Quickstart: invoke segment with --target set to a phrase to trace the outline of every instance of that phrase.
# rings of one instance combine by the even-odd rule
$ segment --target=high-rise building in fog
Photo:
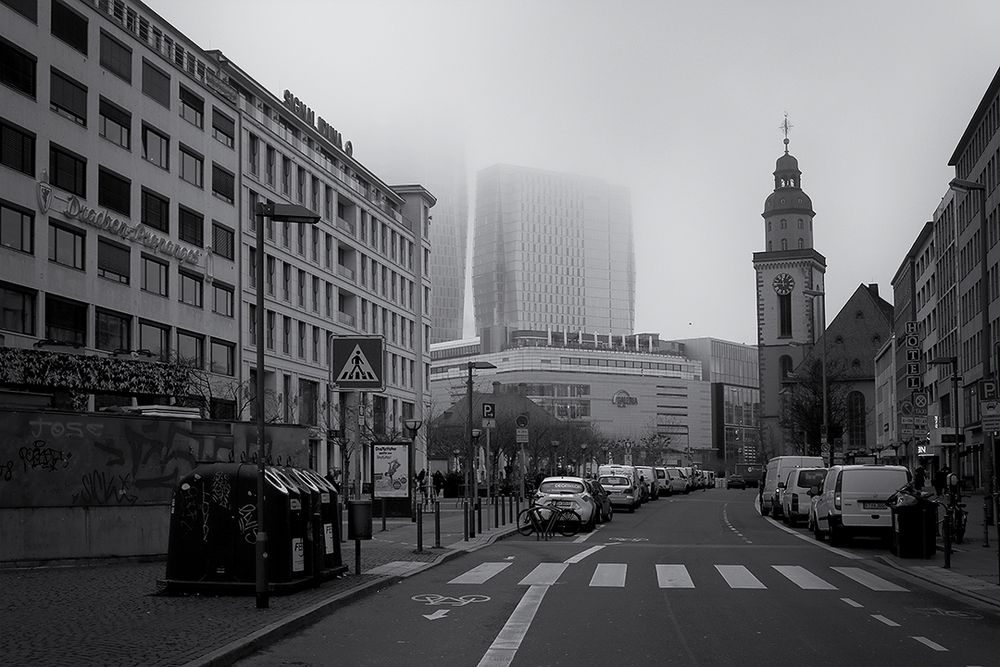
[[[479,172],[477,185],[472,284],[476,329],[491,339],[506,339],[505,330],[548,330],[596,332],[620,335],[634,332],[635,273],[630,198],[627,189],[594,178],[507,165],[495,165]]]

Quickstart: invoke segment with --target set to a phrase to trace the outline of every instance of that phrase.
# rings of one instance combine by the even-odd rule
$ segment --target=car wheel
[[[824,541],[824,536],[823,532],[819,528],[818,523],[814,522],[813,527],[813,532],[814,538],[818,541]]]
[[[830,538],[830,544],[834,547],[843,546],[845,539],[843,532],[843,530],[831,524],[829,532]]]

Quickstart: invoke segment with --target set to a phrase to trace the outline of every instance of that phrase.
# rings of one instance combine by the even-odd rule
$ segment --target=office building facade
[[[621,335],[634,331],[635,273],[630,200],[627,190],[593,178],[506,165],[497,165],[480,171],[477,182],[472,277],[475,325],[487,349],[495,349],[494,341],[504,340],[509,330],[574,331]]]

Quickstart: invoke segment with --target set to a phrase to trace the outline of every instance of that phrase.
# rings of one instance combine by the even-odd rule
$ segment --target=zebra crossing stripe
[[[883,591],[908,592],[908,589],[904,588],[886,580],[863,569],[851,567],[832,567],[833,570],[874,591]]]
[[[601,563],[597,565],[589,585],[592,587],[624,587],[626,578],[627,568],[626,564]]]
[[[767,587],[748,570],[745,566],[739,565],[715,565],[716,570],[722,575],[731,588],[738,589],[766,589]]]
[[[486,562],[477,566],[448,582],[450,584],[480,584],[484,583],[491,578],[513,564],[510,562]]]
[[[837,590],[837,588],[804,568],[800,566],[780,566],[776,565],[772,567],[802,589],[807,590]]]
[[[656,564],[656,571],[659,588],[695,588],[694,584],[685,566],[678,564]]]
[[[566,563],[542,563],[537,566],[526,576],[520,581],[518,585],[551,585],[555,583],[569,565]]]

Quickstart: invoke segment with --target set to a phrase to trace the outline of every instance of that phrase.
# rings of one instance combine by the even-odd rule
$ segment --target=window
[[[270,146],[267,146],[266,151],[266,175],[267,183],[272,185],[274,184],[275,172],[276,152],[274,148]]]
[[[99,134],[113,143],[130,151],[131,146],[131,114],[101,97],[99,105]]]
[[[253,288],[257,288],[257,276],[256,272],[257,266],[257,257],[256,248],[252,247],[248,247],[248,256],[249,286]]]
[[[273,311],[266,311],[266,336],[265,345],[267,349],[274,350],[275,317],[277,317]]]
[[[213,233],[213,243],[212,248],[214,253],[227,259],[234,260],[234,231],[225,226],[213,221],[212,229]]]
[[[305,256],[305,241],[306,225],[302,224],[296,225],[297,237],[297,253],[302,256]]]
[[[177,354],[178,360],[181,364],[198,368],[204,368],[204,337],[196,334],[184,332],[179,330],[177,334]]]
[[[102,237],[98,237],[98,275],[127,285],[130,281],[130,251],[128,247],[108,240]]]
[[[782,355],[779,359],[780,375],[780,379],[783,380],[792,376],[793,370],[793,363],[792,358],[788,355]]]
[[[148,161],[164,169],[169,169],[169,137],[148,126],[143,123],[142,132],[142,138],[143,158]]]
[[[234,120],[222,113],[217,109],[213,108],[213,130],[212,134],[214,138],[228,147],[232,148],[234,146],[235,126]],[[253,173],[256,174],[256,153],[254,152],[251,164]],[[256,138],[251,136],[251,146]]]
[[[306,275],[305,271],[300,269],[298,272],[297,288],[298,300],[298,305],[305,308],[306,302],[305,294],[306,292]]]
[[[164,106],[170,109],[170,76],[143,58],[143,74],[142,87],[143,93],[150,97]]]
[[[85,345],[87,336],[87,304],[60,298],[50,295],[46,295],[45,302],[45,338],[67,342],[79,346]]]
[[[232,287],[214,281],[212,286],[213,300],[212,308],[213,312],[229,317],[233,317],[234,311],[234,291]]]
[[[274,295],[275,267],[275,258],[268,256],[266,259],[266,290],[269,295]]]
[[[203,247],[203,233],[204,221],[203,216],[185,207],[179,206],[179,226],[178,235],[181,240],[191,244],[199,248]]]
[[[211,344],[210,357],[210,370],[215,373],[230,376],[234,376],[234,369],[235,347],[232,343],[212,339]]]
[[[30,176],[34,176],[35,164],[35,134],[0,119],[0,163]]]
[[[259,151],[260,139],[255,135],[251,133],[248,136],[248,160],[250,173],[255,176],[258,176],[259,164]]]
[[[257,345],[256,324],[256,314],[257,312],[255,304],[248,304],[249,343],[252,345]]]
[[[36,292],[23,289],[17,286],[0,283],[0,329],[6,330],[33,336],[35,332]]]
[[[169,233],[169,200],[143,187],[141,194],[141,221],[144,225],[157,230]]]
[[[112,352],[120,350],[127,351],[131,350],[131,318],[125,315],[97,309],[96,313],[95,336],[95,348]]]
[[[49,221],[49,260],[60,264],[80,270],[84,270],[84,255],[85,233],[69,226],[65,226]]]
[[[282,290],[282,296],[283,300],[288,301],[289,299],[291,272],[291,266],[287,263],[283,263]]]
[[[126,216],[130,216],[130,181],[102,167],[99,170],[98,195],[98,201],[100,205],[117,212],[121,213]]]
[[[182,146],[180,149],[180,178],[198,187],[203,187],[203,158],[199,155]]]
[[[50,108],[65,117],[81,125],[87,126],[87,88],[73,79],[55,69],[51,69],[50,88]]]
[[[169,357],[169,327],[153,323],[140,320],[139,327],[139,351],[144,350],[150,352],[153,356],[161,361],[166,361]]]
[[[203,128],[204,124],[204,100],[183,86],[179,86],[179,94],[180,116],[192,124],[199,128]]]
[[[232,204],[234,201],[234,174],[223,168],[213,163],[212,172],[212,190],[215,195]]]
[[[132,54],[131,49],[102,30],[100,36],[100,65],[127,82],[131,84],[132,66],[131,60]]]
[[[291,164],[289,159],[283,156],[282,157],[282,192],[287,195],[290,191],[291,183]]]
[[[9,7],[13,10],[19,13],[32,22],[37,24],[37,0],[0,0],[3,4]]]
[[[283,326],[282,353],[288,354],[290,350],[291,321],[291,317],[283,316]]]
[[[851,449],[863,449],[867,447],[866,438],[866,415],[865,398],[863,393],[858,391],[853,391],[848,394],[847,401],[847,433],[848,443]]]
[[[317,327],[313,327],[312,332],[312,361],[318,363],[320,360],[320,329]]]
[[[301,167],[297,169],[297,198],[300,203],[304,202],[305,198],[306,176],[306,171]]]
[[[0,200],[0,246],[31,254],[33,254],[34,228],[34,216],[33,212],[10,203]]]
[[[791,337],[792,333],[791,294],[785,294],[783,295],[778,295],[779,315],[779,337]]]
[[[88,23],[87,19],[70,8],[59,0],[53,0],[51,10],[51,34],[65,42],[72,47],[87,55],[88,51]]]
[[[195,274],[183,271],[179,271],[180,293],[180,302],[200,308],[203,306],[203,278]]]
[[[36,66],[37,58],[4,39],[0,39],[0,83],[20,91],[33,98],[36,96]]]
[[[141,256],[142,264],[142,270],[141,289],[164,297],[169,296],[168,283],[168,275],[169,265],[165,262],[156,259],[143,253]]]
[[[298,322],[298,338],[297,351],[299,357],[304,359],[306,356],[306,345],[307,347],[306,338],[306,324],[303,322]]]

